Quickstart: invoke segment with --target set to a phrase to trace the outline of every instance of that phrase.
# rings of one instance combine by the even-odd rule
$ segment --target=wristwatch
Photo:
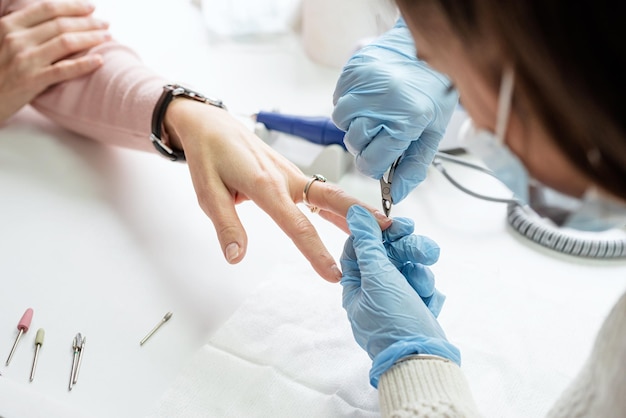
[[[180,97],[201,102],[224,109],[227,109],[221,100],[207,97],[195,91],[181,85],[175,84],[168,84],[163,87],[163,91],[153,111],[151,127],[151,134],[150,138],[157,151],[172,161],[186,161],[184,151],[175,149],[169,146],[165,142],[162,138],[163,122],[167,108],[174,98]]]

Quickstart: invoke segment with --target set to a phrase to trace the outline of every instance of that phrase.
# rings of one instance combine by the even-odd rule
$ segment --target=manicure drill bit
[[[170,319],[173,313],[172,312],[168,312],[154,328],[140,341],[140,345],[143,345],[160,327],[166,322]]]
[[[23,315],[18,324],[17,328],[19,332],[13,345],[5,365],[8,366],[12,358],[22,335],[27,332],[30,326],[32,320],[33,312],[32,308],[28,308]]]
[[[38,360],[39,353],[44,341],[45,333],[44,329],[40,328],[37,332],[35,340],[35,352],[32,366],[30,376],[30,381],[32,382],[34,378],[36,368]]]
[[[73,339],[72,349],[73,347],[73,355],[72,362],[71,371],[68,389],[71,391],[74,384],[74,378],[78,361],[79,353],[82,342],[82,335],[78,332]]]
[[[81,341],[80,344],[78,358],[77,363],[72,382],[74,386],[77,382],[77,380],[81,364],[82,364],[82,360],[86,343],[86,336],[83,336]]]

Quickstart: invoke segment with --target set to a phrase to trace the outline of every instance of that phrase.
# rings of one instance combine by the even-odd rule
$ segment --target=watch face
[[[200,93],[189,87],[179,84],[169,84],[165,86],[164,85],[164,89],[169,90],[174,97],[180,96],[190,98],[195,100],[204,101],[204,96]]]
[[[226,109],[226,107],[221,99],[211,98],[204,95],[198,92],[193,89],[180,84],[168,84],[163,88],[171,92],[171,96],[177,97],[181,97],[190,99],[202,102],[217,107],[221,108]]]

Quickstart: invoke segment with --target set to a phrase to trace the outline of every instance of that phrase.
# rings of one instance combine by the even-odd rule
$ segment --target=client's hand
[[[51,85],[87,74],[98,68],[103,61],[99,55],[73,56],[110,39],[106,23],[91,17],[94,7],[87,2],[63,0],[36,2],[0,18],[0,122],[4,121]]]
[[[337,282],[341,279],[341,273],[334,259],[325,247],[310,221],[296,204],[303,201],[303,191],[310,178],[305,175],[293,164],[266,144],[225,110],[191,100],[179,99],[171,102],[165,117],[165,126],[173,146],[184,151],[200,206],[213,222],[226,259],[231,263],[236,263],[243,259],[247,245],[247,236],[235,209],[235,205],[245,200],[251,200],[264,210],[291,239],[320,275],[328,281]],[[348,232],[345,216],[350,206],[360,202],[329,183],[314,181],[310,185],[307,195],[309,203],[321,209],[320,215]],[[372,207],[367,207],[372,213],[376,212],[379,228],[387,228],[392,221]]]

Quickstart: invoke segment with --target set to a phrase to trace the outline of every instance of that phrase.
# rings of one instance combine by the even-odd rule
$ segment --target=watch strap
[[[175,84],[168,84],[163,87],[163,91],[153,110],[151,125],[151,134],[150,138],[157,151],[165,157],[173,161],[186,161],[184,151],[172,148],[162,139],[163,131],[163,123],[167,109],[172,100],[177,97],[181,97],[201,102],[224,109],[227,109],[221,100],[210,98],[188,88]]]

